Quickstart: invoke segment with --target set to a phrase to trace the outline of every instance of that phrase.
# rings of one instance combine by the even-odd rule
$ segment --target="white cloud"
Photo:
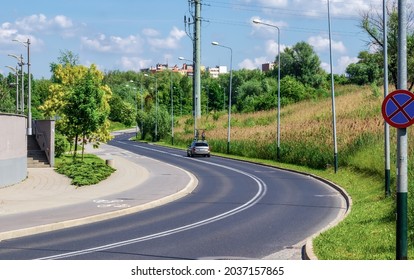
[[[270,61],[265,57],[257,57],[259,58],[249,59],[245,59],[240,63],[237,65],[241,68],[244,69],[251,69],[249,70],[257,69],[261,69],[261,65],[264,63],[266,63]],[[273,58],[272,62],[274,60]]]
[[[356,57],[343,56],[338,59],[337,58],[336,64],[334,61],[333,66],[333,73],[338,74],[345,74],[345,71],[347,67],[349,64],[358,62],[360,60]],[[322,68],[329,73],[330,73],[330,63],[322,62],[321,65]]]
[[[288,0],[244,0],[245,3],[252,3],[257,2],[258,5],[265,7],[271,8],[275,8],[286,7],[288,4]]]
[[[29,37],[31,43],[31,47],[37,48],[43,45],[43,41],[42,40],[35,37],[35,36],[19,33],[19,30],[13,27],[13,24],[12,24],[8,22],[4,22],[0,27],[0,45],[1,43],[3,49],[5,45],[6,46],[9,46],[16,45],[16,42],[13,42],[13,40],[17,40],[22,42],[26,42]]]
[[[58,15],[53,18],[49,19],[43,14],[33,14],[35,15],[28,16],[16,21],[15,24],[16,28],[23,32],[27,32],[31,33],[33,32],[48,31],[46,32],[56,31],[56,29],[61,30],[72,28],[73,26],[72,20],[67,17],[63,15]]]
[[[267,7],[284,7],[288,5],[288,1],[286,0],[258,0],[259,4],[260,4]]]
[[[272,40],[268,40],[265,44],[266,52],[267,55],[271,57],[272,57],[272,62],[278,54],[279,45],[277,41]],[[286,47],[285,45],[281,44],[280,47],[280,52],[283,53],[283,52]]]
[[[144,35],[150,37],[154,37],[159,36],[159,32],[157,30],[149,28],[145,29],[142,31]]]
[[[253,28],[253,31],[251,35],[259,34],[261,36],[275,38],[278,34],[278,27],[280,31],[280,29],[288,26],[288,23],[287,23],[283,21],[274,21],[263,19],[257,16],[255,16],[250,18],[250,22]],[[253,20],[257,20],[263,23],[265,23],[263,24],[254,23]],[[267,24],[269,25],[263,25]]]
[[[320,36],[313,36],[308,39],[308,43],[314,47],[316,51],[324,51],[329,50],[329,38],[324,37]],[[336,41],[332,40],[332,50],[337,52],[340,53],[344,53],[346,52],[346,48],[342,42],[340,41]]]
[[[0,28],[0,41],[2,44],[6,44],[11,43],[12,40],[15,39],[16,35],[18,34],[18,30],[11,27],[11,24],[7,22],[8,23],[3,23]]]
[[[184,30],[181,30],[176,27],[173,27],[173,28],[170,32],[168,37],[164,38],[157,38],[153,37],[147,38],[149,45],[153,47],[155,49],[177,49],[179,46],[179,42],[186,34]]]
[[[54,20],[55,23],[62,28],[69,28],[73,27],[73,25],[72,20],[63,15],[59,15],[55,17]]]
[[[360,60],[356,57],[343,56],[338,59],[336,69],[337,73],[345,73],[345,71],[348,65],[352,63],[356,63]]]
[[[56,33],[65,37],[68,37],[74,35],[73,24],[71,20],[65,16],[61,15],[56,16],[53,18],[49,19],[43,14],[36,14],[19,19],[14,22],[5,22],[0,25],[0,42],[3,46],[2,47],[16,44],[13,40],[17,40],[25,43],[29,37],[31,44],[31,49],[34,50],[41,48],[44,44],[43,40],[39,39],[36,33],[43,33],[47,34]]]
[[[96,38],[92,38],[84,37],[81,38],[81,42],[82,46],[90,50],[106,53],[138,53],[142,52],[143,48],[143,39],[139,36],[130,35],[126,37],[114,36],[107,36],[104,34],[99,34]]]
[[[139,57],[124,57],[126,56],[122,57],[120,61],[117,62],[117,64],[121,66],[124,70],[128,70],[139,71],[144,68],[148,68],[151,66],[152,62],[151,60],[147,59],[143,59]]]

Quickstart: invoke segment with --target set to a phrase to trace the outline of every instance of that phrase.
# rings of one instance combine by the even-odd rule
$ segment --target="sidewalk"
[[[104,159],[112,159],[116,170],[109,178],[95,185],[77,187],[70,185],[70,179],[63,175],[59,174],[52,168],[29,168],[27,179],[15,185],[0,189],[0,240],[13,238],[95,222],[137,212],[167,203],[191,193],[198,183],[193,175],[182,169],[108,145],[102,144],[99,149],[88,148],[87,153],[93,153]]]

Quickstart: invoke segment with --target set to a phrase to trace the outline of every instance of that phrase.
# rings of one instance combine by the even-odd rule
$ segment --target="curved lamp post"
[[[28,82],[28,100],[27,104],[28,108],[28,122],[27,135],[32,135],[32,122],[31,103],[31,84],[30,65],[31,67],[30,60],[30,39],[28,38],[26,42],[20,41],[16,39],[12,40],[13,41],[20,43],[26,47],[27,49],[27,62]]]
[[[10,66],[4,66],[6,67],[13,71],[16,77],[16,107],[16,111],[18,114],[19,110],[19,79],[19,71],[16,65],[16,68],[14,68]]]
[[[8,56],[13,57],[18,61],[18,66],[20,66],[21,82],[21,92],[20,105],[20,109],[23,115],[24,113],[24,80],[23,65],[25,64],[23,61],[23,57],[22,55],[18,56],[13,54],[8,54]]]
[[[222,45],[217,42],[212,42],[212,45],[222,47],[230,50],[230,77],[229,94],[229,98],[228,117],[228,123],[227,142],[227,154],[231,153],[230,152],[230,136],[231,118],[231,104],[232,86],[232,48],[228,47],[229,46]]]
[[[280,30],[278,26],[266,23],[263,22],[258,19],[253,19],[253,23],[272,27],[277,29],[278,33],[278,87],[277,108],[277,160],[281,159],[280,158],[280,75],[281,77],[280,71],[281,67],[280,60],[281,53],[280,55]]]
[[[132,89],[134,93],[135,107],[136,111],[135,122],[135,138],[137,141],[138,137],[138,122],[137,118],[138,112],[138,98],[136,93],[134,92],[138,89],[134,86],[133,85]],[[129,83],[132,83],[130,84],[134,85],[134,81],[132,80],[130,80]],[[129,84],[125,85],[128,87],[129,87]]]

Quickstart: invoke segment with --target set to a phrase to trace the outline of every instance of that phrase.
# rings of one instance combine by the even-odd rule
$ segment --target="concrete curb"
[[[325,183],[335,189],[344,197],[346,205],[345,206],[345,213],[339,214],[338,215],[335,220],[334,220],[324,228],[320,231],[307,239],[305,244],[303,248],[303,259],[308,260],[319,260],[314,253],[313,248],[313,240],[323,232],[337,225],[348,216],[351,210],[352,206],[352,199],[343,188],[328,180],[324,178],[311,174],[308,175],[316,179]]]

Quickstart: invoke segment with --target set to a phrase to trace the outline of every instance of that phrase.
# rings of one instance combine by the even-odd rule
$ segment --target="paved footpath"
[[[164,204],[189,194],[197,186],[197,180],[193,175],[186,171],[168,164],[123,150],[109,145],[101,144],[99,149],[88,148],[86,153],[93,153],[104,159],[112,159],[116,171],[107,179],[95,185],[85,186],[77,188],[70,184],[70,179],[63,175],[59,174],[52,168],[29,168],[27,179],[17,184],[0,189],[0,240],[13,238],[100,221],[140,211]]]

